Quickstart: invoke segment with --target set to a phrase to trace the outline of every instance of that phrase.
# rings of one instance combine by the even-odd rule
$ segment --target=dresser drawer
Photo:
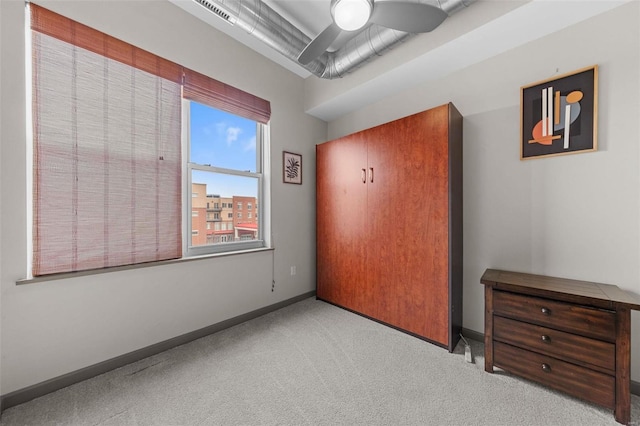
[[[494,314],[508,317],[564,331],[611,342],[615,342],[615,316],[614,312],[540,298],[499,291],[494,291]]]
[[[533,350],[542,354],[552,356],[566,361],[575,362],[588,367],[595,368],[604,373],[613,374],[615,369],[615,344],[571,334],[553,329],[496,316],[494,320],[494,339],[526,349]]]
[[[594,403],[610,408],[615,407],[615,380],[613,376],[598,372],[547,356],[521,349],[499,342],[494,342],[493,345],[495,365],[517,375]]]

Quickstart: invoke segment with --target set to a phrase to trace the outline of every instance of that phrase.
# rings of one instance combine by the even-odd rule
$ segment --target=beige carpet
[[[5,411],[0,421],[2,426],[17,425],[616,425],[611,411],[575,399],[503,373],[484,373],[481,343],[472,341],[476,364],[466,364],[461,346],[453,353],[333,306],[310,298],[281,310],[69,387]],[[632,424],[640,425],[640,397],[632,396]]]

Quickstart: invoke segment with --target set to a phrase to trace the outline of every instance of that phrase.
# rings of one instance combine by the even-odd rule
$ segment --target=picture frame
[[[595,65],[521,87],[521,160],[597,151],[597,130],[598,66]]]
[[[283,183],[295,184],[302,185],[302,155],[290,152],[283,151]]]

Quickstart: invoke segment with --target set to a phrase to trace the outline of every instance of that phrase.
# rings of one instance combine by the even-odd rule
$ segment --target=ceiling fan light
[[[355,31],[365,26],[369,19],[372,11],[372,2],[369,0],[334,0],[331,8],[331,12],[335,22],[342,30],[349,31]]]

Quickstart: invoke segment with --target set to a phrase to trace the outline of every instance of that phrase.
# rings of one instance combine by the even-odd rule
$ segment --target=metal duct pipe
[[[328,55],[327,65],[320,77],[322,78],[331,79],[342,76],[356,69],[376,56],[380,56],[385,51],[391,48],[406,39],[412,36],[412,34],[383,27],[376,25],[370,25],[349,41],[340,49]]]
[[[276,12],[260,0],[194,0],[222,18],[241,28],[293,61],[297,62],[297,57],[311,39]],[[326,52],[303,68],[320,78],[331,79],[340,77],[354,70],[367,61],[408,38],[414,34],[393,30],[375,25],[371,25],[358,34],[340,49],[334,52]],[[450,15],[468,6],[477,0],[436,0],[438,6]]]
[[[221,18],[242,29],[293,61],[297,62],[297,57],[311,39],[271,8],[260,0],[194,0]],[[320,76],[326,67],[328,56],[326,53],[304,67],[313,74]],[[222,10],[222,14],[216,10]]]

